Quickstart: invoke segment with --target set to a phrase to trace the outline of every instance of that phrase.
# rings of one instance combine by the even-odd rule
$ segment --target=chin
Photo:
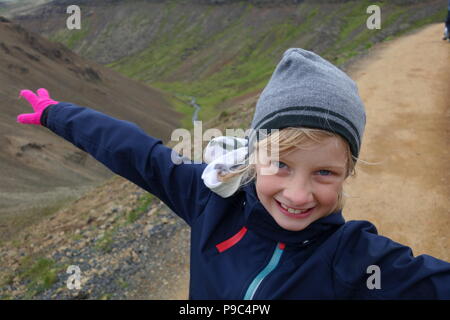
[[[291,231],[299,231],[303,230],[309,226],[310,222],[308,221],[287,221],[284,219],[282,219],[286,217],[277,218],[279,217],[274,217],[274,219],[280,227],[286,230]]]
[[[307,226],[280,226],[284,229],[290,231],[301,231],[305,229],[306,229]]]

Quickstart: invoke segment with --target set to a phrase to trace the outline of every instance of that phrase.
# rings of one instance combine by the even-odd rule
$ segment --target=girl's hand
[[[37,95],[29,90],[21,90],[19,97],[24,97],[31,105],[35,112],[26,114],[21,114],[17,116],[17,122],[24,124],[30,124],[41,125],[40,119],[43,111],[47,107],[54,104],[58,104],[59,102],[51,99],[48,92],[45,88],[41,88],[37,90]]]

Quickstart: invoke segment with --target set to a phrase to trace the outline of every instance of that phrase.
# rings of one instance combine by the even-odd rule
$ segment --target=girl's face
[[[277,161],[272,161],[256,164],[256,190],[260,201],[278,224],[284,229],[292,231],[301,231],[314,221],[328,215],[334,211],[338,202],[338,193],[342,190],[342,186],[345,179],[346,161],[345,142],[335,137],[328,137],[321,144],[315,143],[306,150],[298,149],[281,158]],[[277,169],[275,174],[267,175],[268,169]],[[292,209],[287,210],[282,207],[287,207]],[[302,211],[291,211],[293,209]]]

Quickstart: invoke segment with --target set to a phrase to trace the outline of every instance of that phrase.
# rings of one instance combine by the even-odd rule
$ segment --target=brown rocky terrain
[[[181,114],[173,110],[165,95],[161,91],[127,78],[103,66],[82,58],[61,44],[53,43],[39,35],[26,30],[22,26],[0,17],[0,143],[2,152],[0,154],[0,239],[6,239],[21,227],[34,221],[37,217],[53,211],[67,201],[72,200],[113,174],[87,154],[66,141],[56,136],[46,128],[20,124],[15,121],[18,114],[32,112],[32,108],[25,99],[17,98],[21,89],[28,89],[35,91],[41,87],[47,88],[54,100],[67,101],[99,110],[117,118],[131,121],[139,125],[150,134],[167,141],[173,128],[178,126]]]

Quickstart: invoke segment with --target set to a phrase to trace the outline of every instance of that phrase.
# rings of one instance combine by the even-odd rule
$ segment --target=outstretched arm
[[[25,90],[20,93],[31,103],[37,114],[23,115],[18,116],[18,122],[24,123],[43,124],[52,131],[91,155],[115,173],[129,180],[158,197],[190,225],[201,212],[205,206],[211,191],[202,183],[201,174],[206,164],[195,164],[172,161],[176,158],[174,151],[163,144],[162,141],[146,134],[140,127],[129,121],[119,120],[92,109],[65,102],[60,102],[50,99],[45,89],[40,89],[37,97],[30,91]]]
[[[444,261],[425,254],[414,257],[411,248],[395,242],[388,238],[377,234],[376,227],[367,221],[351,221],[346,224],[337,248],[333,264],[336,286],[336,297],[359,299],[450,299],[450,263]]]

